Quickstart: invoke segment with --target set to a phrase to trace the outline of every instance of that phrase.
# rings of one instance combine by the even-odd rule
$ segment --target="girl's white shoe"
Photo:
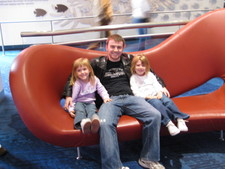
[[[82,119],[81,124],[81,129],[84,134],[88,134],[91,133],[91,120],[88,118],[84,119]]]
[[[167,127],[169,132],[171,136],[174,136],[180,133],[180,130],[176,127],[172,121],[168,121],[170,122],[165,126]]]
[[[187,132],[188,130],[188,128],[185,122],[185,120],[181,119],[177,119],[177,123],[178,129],[182,132]]]
[[[98,116],[99,115],[94,114],[92,117],[91,122],[91,132],[93,133],[97,133],[99,131],[100,125],[100,120]]]

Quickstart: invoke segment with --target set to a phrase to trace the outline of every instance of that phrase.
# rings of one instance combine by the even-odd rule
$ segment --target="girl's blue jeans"
[[[81,119],[90,118],[91,120],[92,116],[96,113],[96,105],[92,103],[87,103],[77,102],[75,106],[75,113],[76,115],[74,121],[74,126],[76,129],[80,129],[80,122],[83,120]]]
[[[176,105],[172,100],[172,99],[163,94],[163,97],[160,99],[148,99],[147,102],[151,104],[153,106],[158,110],[161,112],[162,116],[162,125],[164,125],[166,126],[170,120],[175,120],[179,118],[184,119],[188,119],[189,117],[189,115],[184,113],[180,111]]]

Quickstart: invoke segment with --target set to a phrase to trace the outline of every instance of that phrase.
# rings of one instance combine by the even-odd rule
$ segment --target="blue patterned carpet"
[[[77,153],[75,148],[64,148],[51,145],[40,140],[33,136],[24,125],[18,114],[12,99],[9,87],[8,78],[11,63],[19,51],[7,51],[5,57],[0,52],[0,67],[4,89],[5,96],[0,105],[0,143],[9,151],[6,155],[0,157],[0,169],[100,169],[100,154],[98,145],[81,148],[81,153],[84,159],[76,160]],[[192,134],[183,134],[173,137],[168,136],[164,137],[161,137],[161,163],[168,169],[225,169],[225,142],[220,140],[220,132],[216,131],[215,132]],[[141,145],[140,140],[120,143],[121,157],[123,164],[133,169],[141,169],[137,162]],[[217,89],[223,82],[219,79],[213,79],[199,88],[186,93],[185,95],[206,93]]]

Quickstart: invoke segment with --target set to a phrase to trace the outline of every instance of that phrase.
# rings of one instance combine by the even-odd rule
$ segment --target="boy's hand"
[[[112,101],[112,99],[108,98],[106,99],[104,99],[104,103],[106,103]]]

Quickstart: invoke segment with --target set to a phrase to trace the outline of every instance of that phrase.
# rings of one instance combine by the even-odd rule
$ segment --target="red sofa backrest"
[[[210,12],[202,16],[186,25],[172,36],[154,48],[149,50],[143,51],[149,58],[152,66],[155,71],[164,79],[167,86],[173,96],[180,94],[186,91],[196,87],[202,84],[208,80],[214,77],[220,77],[224,79],[225,73],[225,14],[225,9]]]

